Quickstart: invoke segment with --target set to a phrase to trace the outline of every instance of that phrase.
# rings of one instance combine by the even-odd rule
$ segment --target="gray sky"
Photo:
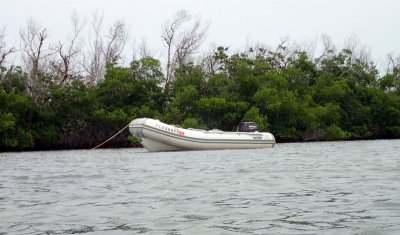
[[[55,42],[59,40],[63,41],[71,30],[70,21],[71,12],[75,10],[83,17],[90,18],[92,12],[98,9],[104,12],[106,26],[121,18],[131,26],[131,37],[137,42],[145,39],[151,49],[161,51],[163,48],[160,36],[163,24],[175,13],[182,8],[194,15],[200,15],[204,21],[210,23],[207,39],[203,47],[206,51],[211,44],[229,46],[232,50],[244,48],[247,43],[259,43],[274,46],[283,38],[287,37],[291,40],[299,43],[319,40],[322,34],[330,35],[335,45],[340,47],[351,35],[356,35],[361,44],[370,48],[373,59],[378,63],[383,62],[387,53],[400,54],[400,32],[399,28],[400,18],[400,0],[250,0],[244,1],[232,0],[127,0],[4,0],[0,8],[0,27],[6,26],[6,32],[9,42],[17,41],[20,28],[26,25],[27,19],[31,17],[49,30],[50,40]]]

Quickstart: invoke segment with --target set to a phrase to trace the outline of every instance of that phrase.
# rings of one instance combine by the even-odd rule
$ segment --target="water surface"
[[[400,234],[400,139],[371,141],[279,144],[273,149],[149,153],[142,149],[126,149],[0,153],[0,234],[166,234]]]

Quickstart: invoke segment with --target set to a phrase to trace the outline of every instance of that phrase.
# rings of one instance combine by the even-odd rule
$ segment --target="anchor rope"
[[[111,137],[102,143],[91,149],[92,150],[96,149],[101,146],[105,144],[106,143],[111,140],[119,134],[129,126],[129,122],[128,125],[127,125],[124,127]]]

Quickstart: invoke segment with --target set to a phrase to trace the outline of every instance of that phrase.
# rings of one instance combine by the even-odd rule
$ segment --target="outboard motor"
[[[242,132],[254,132],[259,131],[259,125],[257,123],[251,122],[241,122],[239,125],[239,131]]]

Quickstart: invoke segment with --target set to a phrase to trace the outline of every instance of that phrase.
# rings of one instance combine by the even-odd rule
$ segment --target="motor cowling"
[[[251,122],[241,122],[239,125],[239,131],[242,132],[254,132],[259,131],[259,125],[257,123]]]

